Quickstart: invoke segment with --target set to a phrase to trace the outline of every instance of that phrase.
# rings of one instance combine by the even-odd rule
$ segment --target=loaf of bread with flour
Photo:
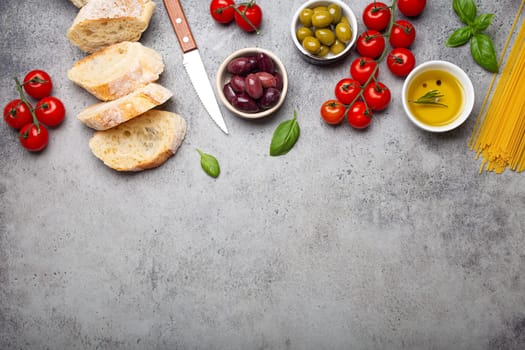
[[[89,142],[89,146],[95,156],[101,160],[109,167],[118,171],[130,171],[134,172],[157,167],[162,164],[178,150],[186,134],[186,121],[180,116],[171,112],[159,110],[150,110],[140,116],[109,130],[95,132]]]
[[[86,90],[99,99],[103,101],[108,101],[124,96],[141,87],[158,80],[160,75],[164,69],[164,64],[161,55],[153,49],[144,46],[138,42],[126,42],[114,44],[100,50],[74,63],[73,67],[67,71],[67,75],[69,79]]]
[[[76,7],[80,8],[84,6],[88,1],[89,0],[71,0],[71,1]]]
[[[149,110],[162,104],[168,100],[173,95],[171,91],[156,83],[151,83],[138,89],[127,95],[112,101],[97,103],[88,107],[78,114],[77,118],[86,125],[96,130],[106,130],[114,127],[138,116]]]
[[[73,23],[67,32],[67,36],[72,43],[83,51],[91,53],[112,44],[124,41],[138,41],[148,26],[156,5],[152,0],[89,0],[79,11]]]

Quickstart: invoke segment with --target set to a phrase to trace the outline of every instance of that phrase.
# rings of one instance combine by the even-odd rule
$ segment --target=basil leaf
[[[287,120],[279,124],[275,131],[274,131],[270,146],[270,156],[278,156],[283,155],[293,148],[300,135],[300,129],[296,117],[296,112],[294,111],[293,119]]]
[[[493,43],[491,39],[487,34],[478,33],[473,35],[470,45],[471,52],[474,59],[480,66],[493,73],[497,73],[499,69],[496,54]]]
[[[468,26],[467,26],[460,28],[453,32],[446,42],[446,46],[451,47],[455,47],[463,45],[467,43],[472,36],[473,34],[472,28]]]
[[[220,172],[220,166],[217,159],[212,155],[203,152],[199,149],[197,149],[197,151],[200,155],[201,156],[200,163],[203,170],[210,176],[216,178],[219,176]]]
[[[462,22],[469,25],[475,20],[477,13],[477,9],[474,0],[453,0],[453,8],[456,13]]]
[[[480,32],[486,30],[488,27],[492,22],[494,15],[495,14],[482,14],[476,18],[472,24],[473,29],[476,31]]]

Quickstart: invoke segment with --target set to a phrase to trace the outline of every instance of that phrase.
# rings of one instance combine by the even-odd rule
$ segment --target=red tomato
[[[368,81],[371,75],[374,74],[374,77],[377,78],[379,72],[379,68],[377,66],[377,62],[371,58],[365,57],[359,57],[351,63],[350,69],[350,73],[353,78],[358,81],[361,85],[365,85]]]
[[[416,36],[416,32],[415,28],[411,22],[404,20],[397,20],[394,24],[392,30],[389,41],[393,48],[399,48],[397,47],[409,48],[414,41]]]
[[[364,102],[360,101],[356,101],[351,107],[348,113],[348,121],[349,125],[356,129],[363,129],[367,127],[371,123],[372,113],[366,106]]]
[[[398,0],[398,8],[402,14],[408,17],[414,17],[420,15],[423,11],[426,5],[426,0]]]
[[[382,83],[373,81],[365,87],[363,93],[363,97],[368,107],[374,111],[380,111],[385,109],[389,105],[391,98],[391,93],[388,87]]]
[[[25,77],[23,81],[23,87],[27,94],[34,98],[39,99],[45,97],[50,96],[53,86],[51,78],[48,73],[42,70],[31,70]]]
[[[356,99],[359,94],[361,90],[361,84],[356,80],[349,78],[343,78],[336,84],[335,91],[335,96],[339,102],[347,105],[352,103]]]
[[[405,77],[411,72],[415,65],[415,58],[413,54],[409,49],[403,48],[394,48],[389,54],[387,58],[387,65],[390,71],[395,75],[401,77]]]
[[[224,24],[230,23],[234,20],[235,10],[235,4],[234,0],[212,0],[210,4],[210,13],[213,19],[219,23]]]
[[[32,123],[33,119],[31,114],[30,107],[19,99],[15,99],[10,102],[5,106],[4,111],[4,119],[7,124],[11,127],[18,130],[24,126],[24,125]]]
[[[367,30],[360,35],[357,40],[356,48],[360,55],[373,58],[378,58],[383,53],[385,46],[385,40],[383,36],[379,31],[375,30]]]
[[[65,108],[62,102],[58,98],[51,96],[49,96],[42,99],[36,104],[35,113],[38,120],[48,126],[53,127],[60,125],[64,119],[65,115]]]
[[[22,146],[28,150],[33,152],[37,152],[42,150],[46,147],[48,143],[49,135],[47,129],[41,124],[38,126],[33,123],[31,123],[24,126],[19,132],[19,139]]]
[[[389,7],[385,4],[381,2],[375,2],[375,1],[366,6],[363,13],[363,21],[366,27],[373,30],[382,31],[386,29],[390,22],[391,16],[391,11]]]
[[[345,116],[346,108],[341,102],[331,99],[333,100],[328,100],[323,103],[321,107],[320,112],[321,116],[326,123],[334,125],[341,123]]]
[[[262,10],[257,4],[253,3],[254,4],[242,5],[238,6],[238,11],[235,11],[234,17],[236,22],[239,27],[245,31],[250,32],[257,31],[260,27],[262,20]],[[246,18],[245,20],[244,15]]]

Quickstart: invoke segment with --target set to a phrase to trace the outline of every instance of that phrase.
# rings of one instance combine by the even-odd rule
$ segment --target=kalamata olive
[[[280,91],[282,91],[283,87],[283,79],[281,74],[277,72],[274,75],[274,76],[276,80],[276,84],[275,88],[276,88]]]
[[[232,87],[231,83],[228,83],[224,85],[223,90],[224,95],[228,102],[232,103],[233,100],[236,95],[236,93],[234,89]]]
[[[269,56],[264,53],[261,52],[257,54],[257,66],[260,71],[267,72],[273,74],[275,70],[273,61]]]
[[[255,99],[257,99],[261,97],[263,92],[263,87],[260,79],[256,75],[252,73],[253,74],[248,74],[245,79],[245,90],[247,94],[251,97]]]
[[[262,84],[263,88],[276,87],[276,83],[277,83],[275,76],[267,72],[257,72],[254,74],[258,77]]]
[[[255,68],[254,61],[247,57],[238,57],[229,62],[227,66],[227,71],[232,74],[239,75],[245,75],[252,71]]]
[[[270,87],[270,88],[265,89],[263,94],[259,102],[260,106],[265,109],[269,108],[273,106],[279,101],[281,94],[279,90],[275,88]]]
[[[247,93],[243,92],[235,96],[232,101],[232,105],[236,108],[247,112],[257,112],[259,111],[259,107],[257,104]]]
[[[235,92],[241,92],[245,91],[245,78],[239,75],[233,75],[230,80],[231,87],[232,87]]]

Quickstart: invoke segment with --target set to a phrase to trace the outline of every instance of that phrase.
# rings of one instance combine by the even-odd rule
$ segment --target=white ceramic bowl
[[[358,24],[354,13],[350,7],[344,2],[340,0],[318,1],[320,0],[309,0],[300,6],[295,13],[292,18],[290,30],[293,42],[295,46],[300,53],[302,58],[304,58],[307,62],[318,65],[328,65],[339,61],[347,56],[350,52],[356,41],[358,33]],[[320,57],[310,53],[304,49],[302,45],[296,37],[296,31],[302,25],[299,19],[301,12],[306,8],[314,8],[318,6],[326,6],[330,4],[335,4],[340,6],[342,11],[342,15],[348,19],[352,30],[352,38],[346,45],[345,49],[337,55],[330,53],[324,57]]]
[[[221,101],[230,111],[238,116],[249,119],[256,119],[265,117],[270,115],[277,111],[281,106],[286,98],[288,87],[288,78],[286,69],[281,60],[273,53],[265,49],[253,47],[254,48],[246,48],[235,51],[227,57],[219,67],[216,77],[216,86],[219,97]],[[283,85],[280,97],[277,103],[270,108],[255,113],[245,112],[234,107],[226,98],[223,91],[223,88],[226,83],[230,81],[232,74],[228,72],[227,67],[229,62],[238,57],[249,56],[255,55],[261,52],[272,58],[275,67],[275,71],[281,75]]]
[[[472,111],[475,97],[473,85],[469,77],[461,68],[454,64],[447,61],[434,60],[425,62],[414,68],[406,78],[403,85],[402,92],[402,103],[406,114],[411,122],[418,127],[424,130],[432,132],[445,132],[456,128],[462,124],[468,118]],[[414,116],[409,107],[409,103],[408,90],[413,81],[421,74],[430,70],[441,70],[449,73],[457,78],[463,90],[463,103],[460,109],[459,116],[446,125],[434,126],[424,123]]]

